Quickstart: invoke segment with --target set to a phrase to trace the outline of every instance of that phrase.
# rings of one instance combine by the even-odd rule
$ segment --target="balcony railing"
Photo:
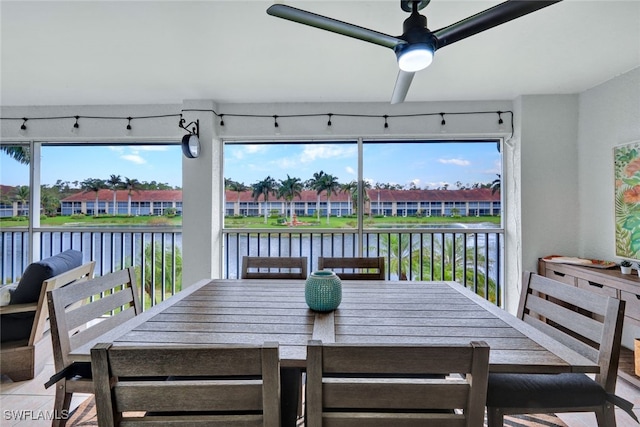
[[[503,230],[498,228],[422,228],[368,229],[360,233],[355,229],[287,229],[223,229],[224,253],[223,278],[237,278],[243,256],[306,256],[309,261],[309,271],[316,269],[318,256],[384,256],[386,261],[388,280],[452,280],[463,284],[501,307],[502,300]],[[130,266],[135,267],[143,306],[149,307],[182,290],[182,233],[180,228],[134,227],[59,227],[36,229],[40,246],[38,259],[46,258],[68,249],[75,249],[84,253],[85,261],[96,261],[96,275],[102,275]],[[0,275],[3,284],[18,281],[29,262],[30,234],[27,228],[3,229],[0,233],[1,262]]]
[[[397,280],[452,280],[464,284],[475,292],[498,305],[502,306],[502,290],[503,230],[498,228],[407,228],[367,229],[360,234],[357,229],[349,230],[342,229],[328,230],[306,229],[224,229],[225,278],[238,278],[242,256],[306,256],[309,261],[309,271],[316,269],[318,256],[338,257],[367,256],[385,256],[387,268],[387,278]]]
[[[135,227],[71,227],[51,228],[47,227],[36,230],[40,247],[38,259],[43,259],[69,249],[74,249],[82,252],[84,256],[83,262],[96,261],[95,275],[99,276],[131,266],[135,267],[142,305],[147,308],[165,299],[182,289],[182,233],[180,228]],[[30,237],[29,230],[22,228],[3,229],[0,235],[0,245],[2,252],[0,271],[2,283],[10,283],[18,280],[29,263]]]

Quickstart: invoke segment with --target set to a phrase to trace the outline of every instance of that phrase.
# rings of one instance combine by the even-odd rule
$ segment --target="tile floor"
[[[45,418],[52,413],[55,393],[55,386],[45,389],[44,384],[55,371],[51,351],[51,345],[47,346],[38,346],[39,356],[44,358],[45,364],[41,372],[32,380],[14,383],[4,375],[0,384],[0,427],[7,427],[17,426],[22,427],[36,427],[51,426],[51,420]],[[70,407],[74,409],[87,398],[91,396],[90,394],[75,394]]]
[[[52,411],[55,388],[44,389],[44,384],[54,372],[53,361],[50,346],[43,346],[41,357],[46,360],[43,370],[32,380],[15,383],[3,376],[0,385],[0,427],[32,427],[51,426],[51,421],[43,418]],[[620,378],[617,383],[617,394],[633,402],[636,415],[640,418],[640,390],[624,380]],[[596,427],[594,414],[579,414],[557,414],[569,427]],[[634,427],[639,425],[622,411],[617,408],[617,427]],[[92,395],[84,394],[75,395],[70,408],[74,409]],[[22,411],[23,419],[18,419],[19,412]]]

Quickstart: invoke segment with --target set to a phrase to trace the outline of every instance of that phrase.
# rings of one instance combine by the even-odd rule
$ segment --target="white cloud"
[[[137,154],[126,154],[121,156],[122,160],[126,160],[136,164],[145,164],[146,160],[139,155]]]
[[[438,162],[444,164],[450,164],[460,166],[468,166],[472,163],[470,161],[462,159],[438,159]]]
[[[347,173],[351,175],[355,175],[356,173],[354,169],[352,167],[348,166],[345,169]]]
[[[306,145],[303,150],[300,156],[299,161],[303,163],[309,163],[315,161],[316,159],[337,158],[343,158],[355,155],[357,148],[356,146],[349,146],[318,144]]]
[[[419,178],[415,178],[415,179],[409,181],[410,186],[412,183],[415,187],[420,188],[420,186],[421,180]]]
[[[169,147],[170,146],[161,145],[158,145],[154,146],[136,146],[136,150],[145,151],[167,151]]]
[[[254,144],[255,145],[247,145],[243,146],[244,150],[243,151],[248,154],[252,154],[261,152],[265,152],[267,148],[267,146]]]

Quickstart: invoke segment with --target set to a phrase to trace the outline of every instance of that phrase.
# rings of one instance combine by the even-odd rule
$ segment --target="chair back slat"
[[[253,412],[262,410],[262,380],[240,380],[230,381],[202,380],[194,381],[182,380],[176,381],[169,379],[164,378],[157,380],[129,382],[120,380],[114,387],[114,402],[117,409],[122,412],[135,411],[146,411],[161,412],[196,411],[200,412],[216,410]]]
[[[307,257],[257,257],[245,256],[242,260],[241,278],[246,279],[306,279],[308,270],[307,263]]]
[[[105,292],[115,288],[119,285],[126,285],[130,283],[135,283],[135,271],[133,267],[124,269],[98,277],[86,282],[83,286],[69,286],[62,288],[56,292],[56,297],[63,306],[67,306],[78,301],[82,301],[93,296],[100,296]]]
[[[115,347],[110,344],[97,344],[91,351],[93,376],[95,384],[98,421],[100,426],[137,425],[174,425],[179,426],[208,425],[280,427],[280,383],[278,347],[277,343],[266,343],[262,346],[235,346],[227,347],[213,346]],[[147,412],[144,416],[130,418],[121,413],[130,411]]]
[[[342,280],[385,280],[385,266],[384,257],[318,257],[318,270],[326,269],[334,271]]]
[[[99,316],[92,318],[96,321],[91,323],[91,325],[79,329],[69,337],[69,347],[71,351],[83,346],[91,341],[112,330],[126,321],[134,317],[138,314],[135,309],[132,307],[109,316],[105,316],[99,319]]]
[[[553,322],[562,325],[567,324],[572,326],[572,333],[576,333],[590,341],[597,342],[601,339],[603,331],[603,323],[595,318],[589,317],[579,312],[566,307],[553,301],[531,293],[528,298],[527,305],[528,313],[528,317],[532,317],[533,312],[541,318],[545,318],[547,322]],[[554,297],[550,294],[549,297]]]
[[[462,346],[447,354],[446,347],[434,346],[423,346],[413,347],[389,345],[383,345],[335,346],[325,345],[323,353],[323,373],[328,374],[357,374],[361,373],[378,374],[423,374],[427,371],[432,374],[448,374],[458,369],[462,371],[471,370],[473,348],[466,346]]]
[[[436,425],[481,427],[483,423],[488,373],[489,347],[484,343],[473,342],[468,345],[407,346],[322,344],[318,341],[310,341],[307,350],[307,427],[317,427],[334,422],[338,425],[377,425],[412,426]]]
[[[231,376],[239,374],[258,376],[262,371],[261,364],[261,353],[254,350],[254,346],[237,346],[232,347],[222,347],[213,353],[208,347],[197,347],[171,346],[160,355],[156,347],[136,347],[122,346],[114,347],[110,354],[111,371],[112,375],[121,377],[140,376],[152,376],[156,375],[165,376],[173,375],[188,376],[206,375],[213,376]],[[184,358],[185,349],[188,353],[191,363],[185,363]],[[153,360],[153,364],[140,364],[138,360]]]

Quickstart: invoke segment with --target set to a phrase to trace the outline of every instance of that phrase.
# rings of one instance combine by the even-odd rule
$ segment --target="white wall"
[[[579,165],[580,199],[581,209],[579,233],[581,237],[580,246],[581,255],[592,258],[615,260],[614,191],[613,147],[635,141],[640,141],[640,67],[580,94],[579,101],[580,108],[578,150]]]
[[[506,292],[505,299],[506,307],[511,313],[516,311],[520,292],[520,284],[523,271],[537,271],[537,259],[550,254],[575,254],[579,249],[578,220],[579,215],[577,143],[578,95],[538,95],[520,97],[515,101],[516,121],[516,137],[506,143],[505,164],[511,166],[506,172],[504,183],[507,192],[506,221]]]
[[[640,141],[640,68],[635,69],[580,94],[579,101],[580,111],[578,141],[580,215],[579,229],[580,245],[578,253],[585,257],[610,260],[616,260],[615,251],[613,147],[635,141]],[[633,338],[640,337],[640,328],[626,324],[623,333],[623,344],[629,348],[633,348]]]

